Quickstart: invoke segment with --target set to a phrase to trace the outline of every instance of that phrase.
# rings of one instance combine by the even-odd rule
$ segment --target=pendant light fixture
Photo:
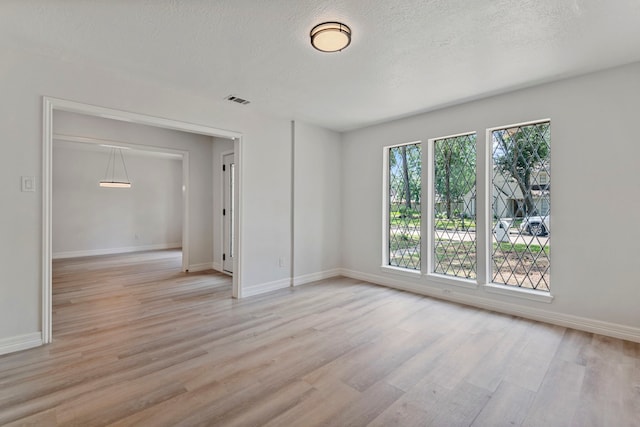
[[[311,43],[315,49],[324,52],[336,52],[341,51],[349,45],[351,41],[351,29],[346,25],[339,22],[325,22],[314,26],[310,33]]]
[[[129,179],[121,147],[110,146],[110,151],[104,179],[98,182],[100,187],[115,188],[131,188],[131,183]],[[120,161],[122,165],[122,171],[124,174],[125,180],[116,180],[116,151],[118,152]]]

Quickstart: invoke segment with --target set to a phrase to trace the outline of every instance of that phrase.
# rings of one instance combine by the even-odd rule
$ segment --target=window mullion
[[[389,185],[389,149],[385,147],[383,151],[383,163],[382,186],[383,190],[382,209],[382,266],[385,266],[389,264],[390,255],[389,242],[389,230],[390,226],[389,205],[390,196]]]
[[[422,274],[430,274],[433,270],[434,255],[433,251],[434,243],[434,221],[433,217],[434,199],[433,181],[434,177],[434,166],[432,161],[434,149],[433,146],[433,140],[429,140],[426,145],[426,150],[423,148],[422,159],[422,183],[423,195],[425,202],[422,207],[422,216],[423,228],[421,231],[422,268]]]
[[[491,253],[490,249],[491,243],[491,222],[490,208],[492,204],[491,198],[492,196],[489,185],[491,180],[490,173],[492,169],[491,162],[491,151],[488,143],[488,131],[484,133],[480,132],[476,141],[477,159],[476,169],[477,195],[476,199],[477,243],[477,283],[483,285],[491,282],[491,268],[490,259]]]

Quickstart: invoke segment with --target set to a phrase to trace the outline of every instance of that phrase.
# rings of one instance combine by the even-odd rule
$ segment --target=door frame
[[[234,260],[234,268],[232,293],[234,298],[242,298],[241,271],[242,247],[241,243],[242,229],[242,217],[241,213],[242,205],[241,191],[242,181],[242,143],[243,135],[238,132],[230,131],[207,126],[98,106],[51,97],[43,96],[43,137],[42,182],[43,195],[42,204],[42,305],[41,309],[42,333],[42,343],[46,344],[52,342],[52,167],[53,159],[52,155],[54,138],[53,129],[53,111],[63,111],[88,115],[155,127],[209,136],[232,139],[234,143],[234,148],[236,167],[236,186],[235,191],[236,209],[234,215],[234,244],[237,250]],[[188,195],[184,214],[187,218],[183,223],[188,225],[188,214],[189,210]],[[188,230],[183,230],[183,242],[189,243]],[[183,255],[183,270],[188,267],[188,258]],[[183,168],[183,184],[189,181],[184,179],[185,168]],[[188,159],[188,154],[183,159]],[[187,185],[186,194],[189,190]]]
[[[225,217],[221,215],[220,218],[219,230],[221,231],[220,248],[220,254],[224,254],[226,249],[224,239]],[[224,184],[224,173],[221,168],[217,168],[220,172],[220,195],[222,204],[224,207],[224,197],[225,193]],[[234,154],[234,164],[235,162],[235,154],[234,150],[227,150],[220,153],[219,161],[220,161],[219,165],[223,165],[225,156]],[[230,273],[224,270],[224,261],[220,260],[221,266],[220,270],[224,273],[233,275],[235,272],[235,265],[233,265],[234,272]],[[236,206],[233,206],[234,220],[235,225],[235,214]],[[236,194],[234,194],[234,200],[237,206],[237,199],[235,199]],[[235,183],[237,187],[237,180]]]

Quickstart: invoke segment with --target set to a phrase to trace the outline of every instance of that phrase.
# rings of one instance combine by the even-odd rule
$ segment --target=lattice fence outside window
[[[550,153],[550,122],[537,123],[494,130],[491,133],[493,167],[492,174],[492,197],[493,231],[491,260],[493,283],[503,284],[544,291],[550,291],[550,194],[551,188]]]

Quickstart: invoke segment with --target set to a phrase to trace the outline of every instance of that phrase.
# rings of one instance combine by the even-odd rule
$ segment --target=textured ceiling
[[[249,108],[280,117],[303,120],[336,130],[347,130],[496,93],[640,60],[640,0],[345,0],[341,1],[303,0],[116,0],[104,1],[70,0],[0,0],[0,44],[70,60],[93,64],[217,100],[232,94],[251,100],[251,105],[232,108]],[[330,54],[318,52],[310,46],[308,33],[314,25],[327,20],[340,20],[352,27],[353,42],[344,52]]]

